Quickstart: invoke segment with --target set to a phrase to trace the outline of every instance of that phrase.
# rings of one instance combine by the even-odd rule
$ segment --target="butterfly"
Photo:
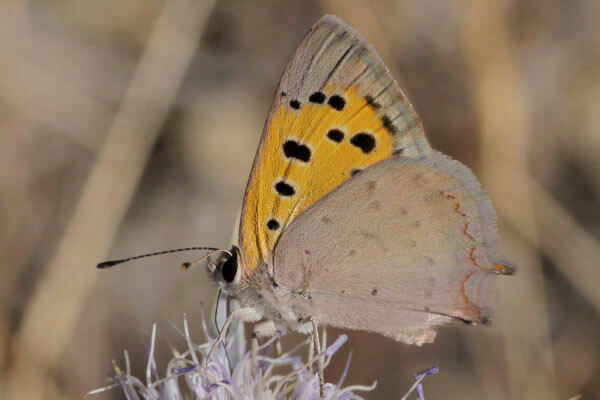
[[[250,323],[264,319],[301,332],[314,334],[319,324],[379,333],[402,342],[418,345],[434,341],[437,327],[452,320],[485,325],[492,314],[489,298],[493,276],[514,274],[516,267],[499,253],[495,209],[469,168],[430,147],[418,116],[377,53],[357,32],[333,15],[323,16],[305,36],[285,69],[260,141],[244,196],[240,220],[238,244],[227,250],[193,248],[172,250],[149,255],[192,249],[214,250],[200,260],[216,285],[227,295],[239,301],[242,307],[231,314],[221,333],[221,342],[233,315]],[[101,269],[145,255],[98,264]]]
[[[498,237],[495,211],[476,178],[467,167],[430,147],[415,111],[374,49],[355,31],[335,16],[328,15],[321,18],[305,36],[285,69],[261,138],[245,192],[239,228],[239,245],[207,256],[206,267],[211,278],[228,295],[239,300],[242,306],[238,316],[248,322],[266,318],[301,332],[311,331],[310,323],[379,333],[406,343],[419,344],[434,341],[436,327],[452,320],[486,324],[491,314],[488,297],[493,276],[513,274],[515,269],[497,250]]]

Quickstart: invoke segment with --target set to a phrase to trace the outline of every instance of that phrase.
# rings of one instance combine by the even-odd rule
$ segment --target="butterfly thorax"
[[[221,250],[206,259],[206,269],[210,278],[216,285],[220,289],[230,297],[238,300],[243,308],[252,309],[253,312],[242,318],[251,323],[261,319],[271,319],[279,326],[307,333],[309,319],[305,312],[298,308],[299,300],[303,297],[302,293],[296,293],[289,289],[278,284],[274,278],[272,261],[260,263],[250,276],[245,267],[245,259],[242,250],[235,246],[230,250]]]

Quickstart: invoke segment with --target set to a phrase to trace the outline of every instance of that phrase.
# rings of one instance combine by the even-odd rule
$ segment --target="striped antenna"
[[[99,269],[105,269],[119,264],[138,259],[142,258],[149,257],[171,253],[187,251],[201,251],[205,250],[210,251],[215,251],[220,249],[209,247],[188,247],[186,248],[181,248],[162,251],[139,255],[127,258],[115,260],[105,261],[98,264],[97,267]]]

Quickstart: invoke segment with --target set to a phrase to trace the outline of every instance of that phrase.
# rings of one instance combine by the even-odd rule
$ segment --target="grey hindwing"
[[[331,192],[300,215],[281,236],[274,251],[273,270],[275,281],[288,294],[285,300],[301,316],[314,318],[322,324],[345,328],[374,331],[408,343],[422,343],[432,341],[435,335],[434,327],[453,319],[471,322],[486,322],[491,314],[489,299],[491,279],[499,272],[512,273],[512,268],[497,252],[496,215],[490,201],[469,169],[439,152],[416,158],[397,156],[369,167]],[[507,268],[502,271],[494,268],[495,263],[502,263]]]

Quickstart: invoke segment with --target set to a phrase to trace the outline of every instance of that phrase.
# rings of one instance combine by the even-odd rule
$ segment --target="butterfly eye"
[[[236,276],[238,267],[237,257],[237,253],[233,250],[231,256],[226,259],[221,265],[221,273],[225,282],[229,283],[233,282]]]

